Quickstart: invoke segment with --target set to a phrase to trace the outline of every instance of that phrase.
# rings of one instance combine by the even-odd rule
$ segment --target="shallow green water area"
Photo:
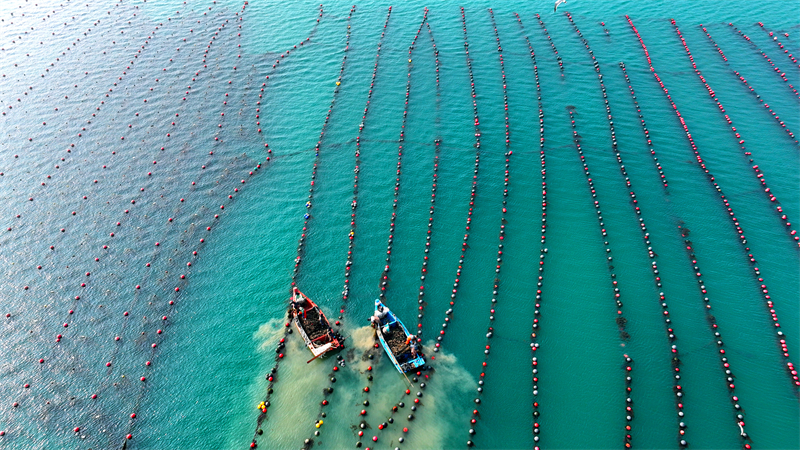
[[[738,71],[792,132],[800,130],[800,101],[787,85],[800,86],[800,71],[787,54],[800,54],[797,2],[596,2],[573,0],[554,11],[552,2],[407,2],[393,5],[385,30],[389,2],[358,3],[348,24],[351,4],[299,2],[211,0],[198,2],[15,0],[0,3],[0,222],[0,296],[0,449],[230,449],[257,448],[355,448],[363,422],[362,448],[475,448],[622,448],[628,423],[633,448],[679,448],[681,422],[690,448],[797,448],[800,444],[799,392],[786,368],[800,349],[800,259],[792,231],[800,222],[800,147],[731,71]],[[285,328],[287,299],[301,235],[304,249],[295,282],[348,337],[334,384],[329,379],[336,356],[313,360],[295,331],[276,352]],[[406,380],[376,348],[368,319],[383,285],[387,303],[422,340],[430,370]],[[720,197],[697,162],[676,114],[656,80],[624,15],[630,16],[646,45],[653,64],[746,236],[746,251]],[[570,11],[599,64],[630,189],[614,154],[602,92],[589,54],[564,13]],[[730,126],[696,75],[671,23],[672,17],[752,156],[745,157]],[[664,188],[619,63],[624,62],[668,186]],[[476,150],[471,88],[459,5],[464,6],[481,144]],[[731,394],[708,315],[717,323],[736,388]],[[595,190],[593,199],[573,137],[567,106],[574,108],[576,127]],[[546,156],[546,240],[542,244],[540,139]],[[672,345],[679,349],[683,417],[677,416]],[[765,283],[790,352],[784,357],[761,285]],[[752,170],[757,163],[787,217],[783,221]],[[503,74],[489,7],[493,9],[506,75],[508,129],[505,122]],[[266,419],[256,426],[273,367],[277,368]],[[612,273],[619,289],[628,337],[620,334]],[[737,396],[750,440],[742,440],[731,395]],[[689,259],[678,225],[688,228],[697,263]],[[539,74],[544,124],[540,131],[534,63]],[[668,303],[674,343],[668,338],[660,296]],[[344,280],[352,220],[354,233],[350,276]],[[725,62],[700,28],[702,23],[729,60]],[[655,285],[651,262],[657,262],[662,287]],[[427,5],[427,22],[410,50]],[[388,279],[381,279],[391,238]],[[752,46],[728,25],[729,21],[751,38]],[[469,205],[472,180],[477,180],[475,204]],[[351,208],[357,164],[357,208]],[[369,85],[381,41],[375,84]],[[639,218],[646,223],[650,245],[644,241]],[[635,417],[625,420],[628,395]],[[436,155],[436,198],[431,203]]]

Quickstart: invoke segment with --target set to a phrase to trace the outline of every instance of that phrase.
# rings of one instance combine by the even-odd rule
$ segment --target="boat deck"
[[[298,320],[305,331],[310,340],[316,339],[326,334],[329,328],[326,324],[320,323],[319,318],[319,311],[315,308],[305,310],[305,316],[301,313],[297,315]],[[326,339],[321,339],[314,343],[318,346],[328,342],[328,340]]]
[[[384,339],[399,363],[401,364],[410,358],[410,348],[406,341],[406,336],[402,328],[399,324],[395,324],[388,333],[383,333]]]

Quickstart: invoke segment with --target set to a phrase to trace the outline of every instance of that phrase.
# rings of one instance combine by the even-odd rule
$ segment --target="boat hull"
[[[395,367],[399,372],[404,373],[420,368],[425,365],[425,359],[418,354],[415,358],[411,354],[410,349],[406,343],[406,339],[411,335],[401,320],[390,310],[378,300],[375,300],[375,313],[377,314],[381,305],[386,313],[385,317],[380,320],[380,325],[377,331],[378,338],[381,345]],[[388,324],[388,330],[385,328]]]
[[[312,360],[322,356],[329,352],[343,348],[343,344],[333,332],[327,319],[321,309],[309,298],[296,288],[293,288],[293,292],[290,301],[292,305],[298,305],[297,308],[290,306],[291,310],[293,324],[304,341],[305,344],[314,357]]]

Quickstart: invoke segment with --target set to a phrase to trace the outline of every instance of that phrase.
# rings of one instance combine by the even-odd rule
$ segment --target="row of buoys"
[[[744,411],[739,404],[739,399],[735,392],[734,375],[730,367],[730,365],[715,316],[711,312],[711,304],[708,295],[707,288],[702,279],[702,274],[698,265],[697,258],[691,242],[684,234],[684,229],[680,224],[678,227],[684,239],[685,248],[696,279],[698,288],[705,304],[705,311],[706,317],[720,356],[721,367],[728,391],[731,396],[731,400],[734,411],[734,418],[738,426],[741,427],[740,434],[742,440],[750,440],[744,429]],[[745,442],[743,446],[745,450],[749,450],[751,448],[750,444]]]
[[[768,110],[772,117],[783,129],[789,136],[795,144],[799,143],[794,134],[764,100],[754,89],[742,75],[737,71],[731,68],[732,71],[736,76],[749,90],[756,98],[763,107]],[[714,46],[727,65],[728,60],[723,51],[710,34],[706,27],[700,24],[702,30],[706,35],[709,40]]]
[[[187,284],[186,275],[182,273],[179,277],[178,285],[174,289],[173,297],[168,303],[167,310],[169,315],[162,316],[160,326],[162,327],[169,323],[167,319],[171,320],[175,302],[179,297],[181,289]],[[144,383],[148,379],[148,375],[151,370],[151,360],[156,359],[156,354],[158,346],[163,339],[163,330],[159,328],[155,331],[156,341],[151,344],[151,352],[150,359],[144,364],[143,371],[140,381]],[[144,384],[142,384],[138,400],[128,423],[126,431],[127,435],[127,439],[131,439],[132,433],[137,423],[135,419],[142,403],[141,398],[146,394],[147,390]],[[208,51],[214,40],[227,25],[230,22],[226,19],[217,29],[202,56],[202,63],[206,62]],[[205,238],[200,238],[195,251],[191,251],[192,257],[197,257],[199,248],[204,245],[212,230],[211,226],[205,227]],[[242,21],[240,14],[244,13],[247,3],[245,2],[240,11],[234,14],[238,17],[237,21]],[[232,201],[234,194],[239,192],[239,188],[234,188],[227,198]],[[220,214],[214,214],[212,222],[220,218]],[[262,166],[259,164],[252,170],[257,170]],[[249,175],[252,176],[255,172],[250,170]],[[187,263],[187,267],[191,267],[191,261]],[[241,30],[241,24],[239,24],[237,29]],[[195,76],[198,76],[200,72],[196,71]],[[224,205],[220,205],[220,209],[224,209]],[[240,182],[245,184],[245,179]],[[231,70],[236,71],[235,66]],[[137,301],[134,297],[133,302]],[[226,176],[223,174],[222,179]],[[144,331],[141,335],[145,335]]]
[[[662,283],[647,227],[641,215],[641,210],[620,152],[616,138],[614,122],[607,96],[607,90],[604,83],[599,64],[587,41],[583,36],[569,12],[565,12],[567,17],[590,55],[602,91],[611,138],[612,148],[620,168],[620,173],[623,177],[641,230],[644,243],[647,248],[648,256],[651,260],[650,268],[653,275],[655,286],[659,291],[658,298],[661,307],[665,325],[666,336],[670,346],[671,374],[673,378],[673,390],[676,396],[676,405],[678,412],[678,440],[681,446],[686,446],[685,433],[685,428],[682,421],[684,416],[683,407],[683,394],[680,382],[680,362],[678,349],[675,343],[676,339],[664,293],[661,289]],[[631,432],[633,419],[632,400],[630,396],[631,390],[631,376],[626,375],[626,406],[624,444],[626,448],[632,448],[632,436]],[[620,306],[618,321],[623,339],[627,338],[628,334],[624,329],[625,320],[621,313]],[[626,370],[629,374],[632,369],[631,365],[632,359],[626,353]],[[643,124],[645,135],[649,140],[649,134]],[[618,295],[616,280],[613,280],[615,291]],[[580,150],[580,141],[576,138],[576,144]],[[664,176],[656,159],[656,163],[662,176]],[[610,266],[610,249],[607,245]],[[588,174],[588,169],[584,160],[584,167]],[[640,120],[644,123],[639,110]],[[611,265],[612,277],[615,277]],[[635,103],[635,95],[631,93]],[[655,154],[651,146],[651,154]],[[624,63],[619,65],[624,68]],[[574,112],[570,111],[571,117]],[[573,129],[575,124],[573,119]]]
[[[353,196],[351,206],[351,216],[348,252],[348,263],[352,262],[352,251],[354,247],[355,227],[355,214],[357,209],[359,188],[359,176],[361,163],[360,154],[360,143],[371,103],[375,81],[377,77],[382,48],[393,7],[389,6],[384,24],[378,41],[373,70],[370,81],[370,87],[355,142]],[[345,269],[345,277],[342,298],[342,304],[339,318],[342,319],[347,303],[349,292],[349,281],[351,265],[347,265]],[[362,409],[360,413],[361,418],[356,447],[361,447],[364,434],[367,424],[364,418],[367,414],[367,410]],[[368,397],[372,383],[371,367],[366,372],[367,384],[361,391]],[[395,226],[393,221],[396,217],[396,209],[393,209],[389,236],[393,236]],[[375,342],[374,353],[369,354],[368,358],[373,359],[375,355],[383,355],[378,349],[379,345]],[[387,264],[382,275],[382,281],[388,270],[388,253],[387,255]],[[399,193],[399,182],[395,182],[395,194]],[[368,398],[362,401],[365,408],[369,406]],[[391,237],[390,237],[387,251],[391,252]],[[372,437],[373,442],[377,442],[377,436]],[[331,377],[331,383],[335,382],[335,378]],[[410,94],[407,89],[406,95]],[[396,206],[396,195],[394,205]]]
[[[162,326],[161,324],[167,322],[161,322],[167,320],[167,316],[166,315],[161,318],[161,321],[157,320],[159,319],[155,319],[151,322],[158,322],[158,326]],[[151,346],[152,349],[151,352],[155,352],[155,350],[154,350],[157,346],[158,338]],[[159,327],[158,332],[157,330],[155,334],[157,337],[162,334],[162,331]],[[111,367],[111,361],[106,362],[106,367]],[[139,390],[141,391],[140,396],[144,394],[144,389],[143,387]],[[96,393],[92,395],[93,400],[97,398],[97,395]],[[141,377],[141,381],[144,382],[146,378],[145,376]],[[87,283],[81,283],[81,287],[85,287]],[[150,362],[149,361],[144,365],[149,367],[150,363]],[[135,418],[135,413],[131,415],[131,419]],[[104,245],[106,246],[103,246],[104,250],[108,248],[108,245]],[[86,274],[87,277],[91,275],[88,271]],[[128,312],[126,311],[124,315],[128,317]],[[117,222],[116,226],[120,226],[120,222]],[[94,258],[95,262],[99,260],[99,258]],[[69,314],[71,315],[73,312],[73,310],[70,310]],[[65,322],[65,329],[68,324],[69,323]],[[201,244],[205,240],[201,239],[200,239]],[[197,252],[196,251],[192,253],[196,256]],[[80,296],[76,296],[76,300],[78,300]],[[58,336],[56,340],[60,340],[60,336]],[[115,340],[119,341],[119,335]],[[179,278],[183,279],[186,277],[182,276]],[[130,432],[128,435],[128,439],[130,439]],[[170,301],[170,305],[173,304],[173,301]],[[175,290],[176,292],[180,289],[176,288]],[[129,213],[126,209],[125,214]],[[218,218],[218,215],[215,215],[215,218]],[[115,350],[115,354],[117,350],[117,348],[116,347]],[[233,190],[238,192],[238,189]],[[136,404],[137,404],[141,403],[137,401]],[[148,264],[148,268],[150,266],[149,262]],[[142,333],[143,336],[146,333]],[[101,391],[96,391],[96,392],[100,392]],[[113,369],[109,369],[109,371],[111,370]],[[42,360],[39,361],[43,361],[43,358]],[[163,199],[163,194],[162,197]],[[84,199],[86,198],[85,196]],[[74,216],[74,211],[73,214]],[[185,282],[180,282],[183,283]],[[102,391],[103,389],[100,390]]]
[[[505,135],[505,158],[503,192],[503,199],[501,207],[501,223],[499,233],[499,240],[496,261],[495,275],[489,311],[489,324],[487,328],[484,352],[484,358],[481,365],[481,370],[478,380],[477,394],[474,400],[475,406],[473,410],[468,431],[469,437],[467,443],[469,447],[474,446],[473,437],[476,433],[476,424],[480,416],[478,407],[481,403],[481,399],[485,385],[485,375],[488,365],[488,360],[491,353],[491,342],[494,330],[493,326],[496,312],[500,280],[500,276],[505,238],[505,229],[510,171],[510,158],[513,152],[510,148],[510,138],[507,83],[505,72],[503,49],[499,36],[495,19],[492,8],[488,8],[489,13],[497,44],[503,92]]]
[[[50,72],[50,68],[54,67],[56,63],[60,61],[62,56],[66,56],[68,52],[73,52],[81,41],[80,37],[75,37],[71,42],[64,50],[59,53],[60,56],[56,57],[54,61],[50,62],[40,74],[40,78],[45,78],[46,74]],[[99,19],[92,23],[92,25],[82,32],[83,36],[87,36],[91,32],[100,24],[101,20]],[[33,88],[33,86],[29,86],[26,90],[23,91],[22,96],[16,99],[16,103],[21,103],[22,98],[26,97]],[[2,116],[6,116],[6,113],[13,111],[13,106],[10,105],[2,111]],[[18,67],[18,63],[14,63],[14,67]],[[118,1],[117,7],[122,1]],[[52,35],[56,35],[53,30]],[[7,75],[2,74],[2,78]],[[64,26],[68,25],[65,21]],[[25,55],[29,57],[30,53]],[[11,101],[7,101],[6,103],[11,103]]]
[[[767,30],[762,22],[757,22],[760,28],[772,38],[771,40],[777,45],[779,49],[783,51],[794,65],[796,65],[800,70],[800,64],[796,58],[785,48],[778,38],[779,33],[775,33],[771,31]],[[786,33],[783,33],[784,36],[788,38],[790,34]]]
[[[15,24],[23,27],[22,31],[8,32],[12,40],[9,44],[19,44],[24,41],[23,36],[27,37],[34,33],[30,33],[37,28],[30,26],[32,23],[41,24],[40,22],[46,22],[50,19],[54,19],[56,14],[63,13],[69,5],[70,0],[66,6],[63,3],[59,5],[63,9],[59,10],[53,9],[49,12],[44,12],[42,17],[40,17],[41,21],[37,21],[31,14],[27,18],[25,12],[17,11],[20,15],[15,15],[15,12],[11,12],[7,23],[4,17],[0,21],[6,28],[9,25],[15,25],[14,19],[21,20]],[[1,52],[16,50],[7,43],[0,48]],[[40,41],[39,45],[44,45],[44,41]],[[18,9],[22,9],[22,5],[18,5]],[[56,36],[53,31],[51,36]],[[74,15],[71,20],[75,20]],[[29,23],[27,21],[35,21]],[[41,25],[47,25],[46,23]]]
[[[474,82],[474,76],[472,71],[471,58],[469,52],[469,46],[464,8],[461,6],[461,15],[466,63],[470,81],[470,91],[471,95],[474,121],[474,130],[476,154],[469,204],[468,216],[466,222],[464,235],[461,246],[461,250],[458,267],[450,296],[450,307],[445,313],[444,322],[438,336],[437,336],[433,351],[438,352],[444,339],[447,327],[452,315],[458,290],[459,280],[462,271],[464,259],[466,255],[467,243],[468,240],[477,188],[480,158],[480,152],[481,136],[479,128],[479,120]],[[431,355],[431,360],[435,360],[435,355]]]
[[[719,100],[715,92],[704,77],[699,69],[697,69],[695,62],[686,42],[673,18],[671,22],[682,43],[686,53],[691,61],[693,69],[715,103],[727,122],[744,155],[749,161],[752,168],[757,179],[761,184],[764,192],[767,196],[768,200],[776,206],[776,211],[779,216],[783,215],[782,207],[780,206],[780,202],[772,192],[768,185],[763,172],[755,162],[751,152],[747,150],[744,139],[738,131],[732,120]],[[800,236],[797,236],[797,231],[791,228],[791,224],[787,219],[782,219],[785,227],[790,236],[794,236],[794,239],[800,243]]]
[[[638,31],[629,16],[626,15],[626,19],[637,37],[644,52],[651,72],[663,91],[680,121],[699,166],[714,187],[727,210],[730,219],[736,229],[740,243],[746,252],[750,263],[760,285],[761,292],[772,319],[776,334],[776,338],[780,344],[785,360],[787,372],[796,386],[800,386],[795,369],[789,358],[788,350],[786,346],[784,334],[780,328],[780,324],[776,315],[773,302],[759,270],[756,260],[747,245],[747,241],[743,231],[727,198],[713,176],[707,168],[694,141],[686,123],[663,82],[653,67],[649,53]]]
[[[593,180],[581,145],[574,114],[574,108],[568,108],[573,134],[574,143],[578,151],[592,196],[605,246],[607,263],[610,272],[617,310],[615,321],[619,329],[621,341],[625,342],[629,340],[630,336],[626,329],[627,320],[623,314],[623,304],[621,300],[621,291],[617,282],[613,264],[613,257],[601,211],[599,202]],[[565,15],[583,44],[592,60],[593,66],[599,82],[605,106],[612,143],[612,149],[616,155],[619,163],[633,202],[636,202],[629,178],[621,161],[621,156],[617,144],[615,129],[604,83],[599,64],[588,42],[583,36],[580,30],[569,12],[565,12]],[[630,396],[632,379],[630,375],[632,359],[625,353],[626,365],[625,369],[626,403],[626,410],[624,426],[624,448],[632,448],[632,438],[631,431],[633,419],[632,401]],[[647,244],[650,244],[643,219],[639,216],[640,225]],[[658,273],[653,261],[653,270]],[[673,346],[672,351],[677,353],[677,349]],[[635,212],[639,215],[639,210],[637,206]],[[651,258],[654,253],[650,252]],[[666,313],[666,304],[664,304]]]
[[[542,299],[542,291],[544,264],[547,250],[545,246],[546,236],[547,202],[546,179],[546,164],[544,147],[545,143],[544,132],[544,119],[541,88],[537,64],[534,50],[527,35],[523,24],[518,14],[514,13],[527,44],[533,69],[536,86],[540,140],[540,165],[542,197],[541,232],[541,243],[538,269],[537,288],[535,298],[535,305],[530,342],[532,371],[532,413],[534,420],[532,429],[534,445],[534,450],[540,450],[539,443],[540,426],[539,421],[540,413],[538,382],[539,384],[538,359],[536,352],[539,347],[539,329],[540,311]]]
[[[664,188],[668,188],[668,184],[666,176],[656,154],[646,122],[642,114],[641,108],[639,104],[623,61],[618,64],[623,74],[639,118],[649,151],[652,156],[662,184]]]
[[[95,108],[90,117],[87,117],[86,123],[91,124],[102,109],[104,111],[106,110],[100,107],[105,105],[106,101],[114,91],[114,88],[131,74],[128,73],[135,64],[135,61],[148,46],[156,35],[156,33],[164,23],[159,23],[152,32],[146,36],[143,43],[133,55],[133,59],[131,59],[129,64],[114,81],[112,86],[105,94],[103,98]],[[66,150],[67,155],[61,154],[61,156],[54,166],[56,169],[60,169],[60,164],[66,161],[66,159],[75,149],[76,144],[72,142]],[[86,125],[79,129],[76,137],[81,138],[86,130]],[[51,176],[47,175],[46,179],[41,181],[42,186],[47,185],[50,181]],[[31,201],[35,197],[28,197]]]
[[[429,208],[429,213],[425,246],[420,278],[420,290],[418,296],[418,323],[416,331],[417,338],[421,343],[422,335],[422,323],[424,315],[424,308],[427,303],[424,300],[424,287],[429,259],[428,256],[430,249],[432,234],[438,176],[438,166],[441,140],[437,138],[434,142],[434,159],[431,192],[431,204]],[[436,102],[437,106],[437,118],[436,123],[438,123],[438,113],[440,109],[439,88],[439,67],[438,52],[430,25],[427,20],[428,7],[424,11],[423,21],[416,33],[409,50],[408,56],[409,60],[409,80],[412,63],[412,51],[416,46],[416,42],[422,31],[423,25],[427,28],[435,60],[435,69],[437,92]],[[411,394],[411,388],[406,388],[392,407],[388,417],[383,423],[379,424],[376,436],[380,435],[381,431],[387,429],[389,425],[394,423],[394,416],[405,407],[404,397]],[[414,414],[421,405],[418,395],[410,409],[412,414],[406,417],[410,423],[414,418]],[[418,383],[421,376],[428,381],[430,375],[417,371],[412,376],[411,383]],[[396,440],[400,444],[404,443],[409,429],[408,422],[402,429],[402,435]],[[407,113],[408,103],[406,103],[402,130],[405,128],[405,117]],[[417,386],[422,389],[426,389],[426,385],[423,381]],[[400,143],[405,139],[401,131]],[[382,284],[389,280],[382,277]],[[387,269],[389,260],[387,253]]]
[[[424,299],[424,292],[426,280],[428,262],[433,226],[433,219],[435,208],[440,147],[441,141],[437,138],[434,142],[436,151],[435,151],[433,171],[433,178],[431,188],[431,204],[429,210],[429,214],[425,247],[422,265],[420,272],[420,287],[418,295],[418,322],[416,332],[418,339],[422,340],[422,324],[427,303]],[[425,24],[430,38],[435,60],[436,90],[436,103],[437,119],[435,122],[438,126],[441,103],[441,96],[439,72],[440,70],[439,54],[430,25],[426,20]]]
[[[663,287],[655,259],[656,255],[652,248],[650,236],[643,218],[641,216],[641,210],[616,141],[615,128],[600,67],[587,41],[583,36],[568,11],[566,15],[580,37],[591,57],[603,94],[612,142],[612,148],[614,152],[628,191],[634,211],[637,217],[645,245],[647,246],[648,256],[651,260],[651,270],[656,288],[659,290]],[[663,291],[658,294],[664,320],[666,335],[670,345],[671,369],[674,381],[673,390],[676,396],[676,405],[678,412],[678,441],[681,446],[686,446],[685,431],[682,420],[684,416],[683,407],[683,394],[680,382],[680,362],[676,339],[664,293]],[[632,401],[629,394],[626,398],[626,421],[624,442],[627,449],[632,447],[631,425],[633,420]],[[626,377],[626,388],[630,394],[630,377]],[[628,363],[633,362],[628,355],[624,355]],[[631,366],[627,365],[626,370],[631,372]],[[649,137],[646,128],[645,135]],[[634,101],[636,96],[632,94]]]
[[[51,353],[49,357],[44,357],[39,359],[39,364],[44,364],[46,360],[49,364],[51,360],[56,359],[56,354],[62,353],[71,347],[64,348],[59,345],[62,339],[68,338],[67,329],[73,330],[72,334],[77,331],[79,333],[74,326],[69,329],[70,325],[75,325],[72,322],[75,312],[79,308],[77,307],[86,301],[82,302],[79,301],[81,297],[80,295],[76,295],[70,300],[69,311],[65,315],[63,322],[63,325],[59,325],[59,333],[55,337],[56,346],[51,347]],[[89,278],[95,271],[90,272],[86,272],[86,278],[80,284],[81,292],[87,292],[82,289],[86,289]],[[90,390],[96,392],[90,396],[92,399],[96,399],[98,390],[92,389]],[[93,261],[97,262],[101,259],[95,257]],[[54,246],[50,246],[50,250],[52,251],[56,248]],[[42,266],[40,264],[37,268],[38,270],[42,270]],[[46,382],[42,380],[40,384],[45,386]],[[106,367],[110,367],[110,360],[106,365]],[[65,232],[65,228],[61,228],[62,233]],[[51,178],[48,174],[47,178],[48,180]],[[44,371],[41,376],[45,376]],[[117,226],[121,225],[118,221]],[[74,211],[71,215],[75,215]],[[30,384],[25,385],[30,387]],[[83,199],[86,199],[85,195]],[[85,426],[83,429],[85,432]],[[63,328],[63,331],[60,330]],[[43,185],[46,183],[42,183]],[[115,340],[119,340],[118,338]]]
[[[541,18],[540,14],[536,13],[535,15],[544,34],[549,42],[555,57],[559,65],[559,68],[561,72],[562,77],[564,76],[563,69],[564,71],[563,61],[544,23]]]
[[[798,99],[800,99],[800,93],[789,81],[785,73],[778,67],[770,56],[754,43],[752,41],[749,36],[748,36],[736,27],[729,21],[728,26],[760,53],[767,61],[773,69],[774,72],[779,76]]]
[[[427,23],[428,8],[424,8],[421,22],[413,38],[408,51],[407,73],[403,112],[398,142],[397,164],[396,169],[392,208],[384,269],[381,274],[379,282],[379,295],[382,302],[386,302],[386,292],[389,286],[389,279],[388,274],[390,270],[391,258],[397,214],[398,200],[401,185],[400,178],[402,171],[402,159],[405,141],[405,130],[409,108],[412,62],[413,51],[423,26]],[[358,422],[359,430],[357,434],[358,438],[356,444],[357,448],[362,446],[365,435],[364,430],[371,427],[367,420],[367,407],[369,407],[369,394],[373,379],[371,365],[365,370],[366,385],[362,391],[364,395],[362,403],[364,409],[360,410]],[[372,442],[378,443],[380,431],[387,429],[389,425],[394,423],[394,414],[405,405],[401,397],[389,414],[388,418],[377,426],[377,430],[373,430]],[[379,345],[376,340],[374,347],[380,356]],[[377,69],[376,65],[372,80],[374,84]],[[404,395],[410,395],[410,389],[405,389]],[[416,405],[412,405],[412,411],[416,411]],[[388,14],[384,29],[388,25]],[[368,357],[372,359],[374,354],[370,353]],[[380,40],[379,45],[379,52],[382,42]],[[405,440],[401,436],[400,443]],[[359,129],[359,138],[362,133]],[[414,382],[418,381],[415,376]],[[421,372],[417,372],[418,377]]]
[[[345,46],[339,74],[331,103],[325,117],[315,149],[315,155],[305,213],[303,219],[303,226],[297,249],[297,255],[294,263],[291,286],[295,287],[301,261],[304,254],[304,245],[310,218],[317,170],[320,160],[319,150],[339,89],[340,82],[344,71],[351,31],[350,24],[352,16],[356,7],[352,7],[346,19],[347,25]],[[261,426],[264,420],[268,418],[268,409],[271,405],[271,398],[274,392],[275,384],[278,380],[278,370],[285,355],[287,338],[293,331],[287,318],[283,335],[276,346],[274,364],[270,371],[265,377],[268,383],[265,397],[257,419],[253,438],[250,444],[250,448],[257,448],[257,437],[262,433]],[[298,45],[303,46],[309,41],[317,29],[324,12],[323,5],[320,4],[318,16],[314,26],[306,39],[300,41]],[[256,103],[256,127],[260,118],[260,99]],[[269,75],[264,76],[266,81],[277,70],[278,65],[274,64]],[[297,45],[295,45],[281,54],[285,58],[292,50],[297,49]],[[273,152],[265,141],[264,145],[269,155]],[[265,86],[262,82],[262,91]],[[270,155],[266,160],[270,161]]]
[[[162,326],[166,325],[173,316],[174,310],[173,306],[179,295],[181,288],[187,284],[186,275],[179,275],[178,286],[174,287],[173,299],[168,302],[167,310],[170,315],[166,315],[162,316]],[[127,439],[129,439],[137,422],[135,420],[138,410],[142,403],[141,398],[147,391],[144,383],[140,389],[140,399],[136,402],[136,406],[133,413],[131,414],[127,429]],[[198,250],[205,245],[205,241],[209,237],[213,227],[207,226],[205,229],[205,237],[199,239],[196,249],[191,252],[192,257],[196,258],[198,254]],[[227,18],[217,29],[203,54],[201,62],[205,63],[209,49],[218,33],[228,25],[229,21]],[[162,329],[158,328],[154,333],[158,340],[151,345],[151,360],[155,359],[158,344],[163,340],[162,333]],[[246,0],[239,11],[233,14],[237,17],[238,25],[238,31],[242,29],[243,16],[248,4]],[[140,381],[145,382],[151,369],[151,362],[147,361],[144,366]],[[228,193],[227,200],[232,201],[236,193],[240,192],[240,188],[233,188],[232,192]],[[258,163],[256,167],[249,171],[249,176],[253,176],[255,171],[259,170],[262,165]],[[221,212],[218,214],[214,214],[211,223],[219,219]],[[246,184],[246,179],[241,179],[241,184]],[[224,210],[224,204],[220,206],[220,210]],[[187,262],[187,267],[191,267],[191,262]],[[236,68],[234,65],[231,70],[235,72]],[[221,178],[226,178],[224,171]],[[199,75],[199,71],[196,71],[195,76]],[[200,169],[202,173],[205,166]],[[240,31],[236,36],[241,36]],[[209,152],[210,156],[214,152]],[[229,96],[226,92],[225,97]],[[211,211],[207,212],[210,216]],[[233,83],[229,80],[229,84]]]

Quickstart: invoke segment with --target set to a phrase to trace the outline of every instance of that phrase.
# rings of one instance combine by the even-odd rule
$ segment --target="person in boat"
[[[378,318],[378,319],[382,319],[381,320],[385,318],[387,314],[387,310],[385,309],[383,305],[379,305],[378,308],[378,309],[375,314]]]
[[[369,320],[373,328],[377,328],[380,327],[380,318],[375,315],[372,315]]]
[[[409,345],[411,352],[412,358],[417,358],[418,354],[418,342],[416,337],[412,335],[408,336],[406,341],[407,345]]]
[[[297,297],[293,297],[291,303],[291,305],[292,309],[298,313],[302,313],[304,308],[305,300],[301,297],[298,299]]]

